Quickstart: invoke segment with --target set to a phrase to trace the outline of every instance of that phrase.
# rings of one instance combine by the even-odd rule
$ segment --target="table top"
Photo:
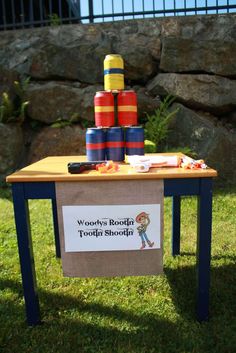
[[[145,179],[161,179],[182,178],[215,177],[217,176],[217,172],[213,169],[209,168],[205,169],[197,169],[193,170],[176,167],[166,167],[150,168],[149,172],[145,173],[137,173],[129,164],[123,163],[119,163],[119,171],[109,174],[102,174],[94,170],[85,171],[80,174],[70,174],[67,170],[67,164],[70,162],[82,162],[87,160],[85,156],[80,156],[54,156],[45,158],[22,169],[13,173],[6,178],[6,182],[37,182],[60,181],[67,181],[114,180]],[[181,153],[162,153],[154,155],[161,156],[171,156],[176,155],[181,157],[185,156]]]

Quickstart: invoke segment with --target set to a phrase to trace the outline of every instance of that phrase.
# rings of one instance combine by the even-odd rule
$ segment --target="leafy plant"
[[[23,123],[23,122],[25,118],[26,107],[27,107],[29,103],[28,101],[24,101],[24,95],[30,79],[29,77],[21,82],[17,81],[14,81],[14,85],[15,97],[14,99],[11,99],[8,92],[3,92],[2,95],[2,101],[0,107],[0,122],[3,123],[9,123],[14,122]]]
[[[156,144],[153,142],[149,140],[145,140],[144,143],[144,149],[145,153],[155,153],[156,151]]]
[[[79,123],[82,129],[86,129],[90,127],[94,126],[93,122],[83,118],[82,119],[78,113],[74,113],[69,119],[58,118],[55,122],[50,125],[53,128],[63,128],[67,126],[71,126],[76,123]]]
[[[161,102],[161,103],[159,108],[154,111],[154,114],[150,115],[147,114],[147,121],[144,126],[145,130],[145,139],[146,139],[153,142],[156,146],[156,148],[159,148],[160,144],[164,142],[165,138],[166,139],[169,132],[169,124],[171,120],[175,115],[177,113],[178,109],[173,110],[175,111],[170,112],[169,109],[175,99],[176,98],[169,95]]]
[[[30,81],[30,77],[25,78],[24,80],[20,81],[14,81],[14,89],[17,96],[18,97],[23,101],[25,93],[28,87]]]
[[[84,129],[86,129],[94,126],[94,123],[91,121],[86,119],[82,119],[81,117],[80,121],[81,127]]]
[[[43,127],[44,125],[45,124],[41,121],[40,121],[33,119],[29,119],[29,123],[31,128],[33,129],[31,130],[37,131]]]
[[[73,113],[70,119],[68,119],[58,118],[52,125],[51,123],[51,127],[54,128],[63,128],[67,126],[70,126],[77,122],[79,120],[79,116],[78,113],[74,113],[74,115]]]
[[[57,13],[51,13],[53,14],[49,15],[50,25],[53,26],[57,26],[61,25],[61,19],[58,15]]]
[[[170,148],[167,146],[165,150],[167,152],[171,152],[175,153],[176,152],[180,152],[186,155],[195,159],[197,157],[197,153],[195,152],[189,147],[188,146],[182,147],[181,146],[177,147]]]
[[[63,128],[67,126],[71,126],[73,124],[70,120],[66,120],[61,118],[58,118],[52,125],[51,123],[51,127],[54,128]]]
[[[12,117],[13,116],[14,108],[13,104],[10,98],[9,99],[9,95],[7,92],[3,92],[2,95],[2,102],[0,106],[0,122],[4,123],[9,121]]]

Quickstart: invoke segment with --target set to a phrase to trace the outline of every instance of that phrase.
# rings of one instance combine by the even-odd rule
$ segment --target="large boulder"
[[[218,76],[200,74],[192,75],[190,74],[160,73],[148,84],[147,89],[153,95],[160,95],[164,96],[170,94],[176,97],[176,99],[189,107],[195,109],[202,109],[213,113],[216,115],[231,111],[236,105],[236,81]]]
[[[86,83],[103,83],[103,61],[106,54],[118,53],[123,56],[125,63],[125,75],[127,82],[143,82],[157,74],[159,67],[166,72],[204,72],[235,77],[236,73],[236,63],[234,59],[236,55],[236,27],[235,14],[226,14],[228,15],[210,16],[170,17],[163,19],[152,19],[125,21],[118,21],[113,23],[91,24],[64,25],[56,27],[48,27],[30,30],[12,31],[0,36],[0,66],[10,71],[14,70],[21,76],[28,75],[36,79],[42,79],[46,80],[53,79],[77,80]]]
[[[43,158],[50,156],[83,155],[86,153],[85,144],[85,129],[83,129],[78,125],[74,125],[70,126],[67,126],[63,128],[59,128],[45,127],[37,134],[33,140],[29,149],[27,161],[26,162],[27,164],[35,162]]]
[[[124,59],[125,78],[126,84],[133,82],[146,82],[149,78],[154,76],[158,71],[161,52],[161,24],[157,21],[135,20],[133,21],[115,22],[112,27],[109,25],[109,34],[112,39],[112,46],[115,53],[119,53]],[[104,29],[108,28],[108,26]]]
[[[145,81],[156,73],[158,68],[158,64],[160,60],[161,42],[160,36],[161,32],[161,28],[159,22],[135,21],[125,21],[123,22],[115,22],[112,26],[108,24],[62,26],[57,30],[51,30],[44,39],[43,45],[41,44],[33,54],[31,60],[30,75],[37,79],[51,79],[56,77],[60,78],[76,80],[91,84],[103,82],[103,61],[106,55],[112,53],[118,53],[122,55],[124,59],[125,69],[125,77],[127,84],[131,81]],[[145,70],[142,66],[145,61]]]
[[[94,97],[97,91],[101,91],[104,87],[99,85],[85,86],[85,87],[79,84],[67,82],[52,81],[45,83],[30,83],[27,90],[26,98],[30,103],[27,112],[30,117],[35,120],[41,121],[47,124],[53,124],[57,119],[70,120],[72,116],[77,116],[82,119],[94,122]],[[145,116],[147,112],[149,114],[159,107],[159,97],[154,97],[143,87],[139,86],[130,87],[128,88],[133,90],[137,93],[138,109],[138,118],[142,120]]]
[[[177,113],[171,122],[170,127],[171,131],[168,137],[167,143],[172,146],[179,147],[188,147],[195,153],[197,158],[203,158],[210,167],[217,169],[219,175],[218,180],[222,183],[227,182],[232,184],[236,184],[236,159],[235,155],[236,145],[236,130],[232,130],[230,131],[220,124],[215,117],[204,113],[191,110],[180,104],[175,103],[170,110],[179,108]]]
[[[78,84],[65,82],[57,82],[54,81],[46,83],[33,83],[28,86],[26,98],[30,103],[28,109],[28,114],[32,119],[41,121],[45,123],[50,124],[59,119],[66,120],[70,120],[71,118],[76,116],[80,119],[94,121],[94,106],[93,99],[96,91],[102,90],[103,86],[88,86],[84,87]]]
[[[35,52],[42,42],[44,37],[45,32],[39,30],[8,31],[4,33],[1,33],[0,40],[0,66],[5,72],[8,76],[15,74],[19,77],[29,76],[33,53]]]
[[[24,149],[23,134],[22,129],[19,125],[15,124],[4,124],[0,123],[0,180],[4,180],[6,175],[12,173],[20,164],[21,160],[23,156]]]
[[[33,78],[46,80],[60,78],[67,80],[76,80],[88,83],[103,82],[103,60],[106,54],[111,52],[111,43],[109,37],[101,31],[100,27],[81,25],[77,25],[70,25],[54,27],[47,27],[38,29],[15,31],[7,33],[0,37],[0,65],[10,71],[14,70],[21,76],[30,76]]]
[[[160,67],[164,72],[199,72],[214,73],[219,75],[235,77],[236,73],[236,63],[235,59],[236,53],[236,14],[229,15],[209,16],[195,16],[172,18],[171,17],[162,22],[162,47]]]
[[[31,64],[29,74],[36,79],[51,79],[55,78],[76,80],[87,83],[93,84],[97,82],[103,82],[103,61],[106,54],[111,52],[111,42],[108,36],[102,32],[100,28],[95,26],[77,25],[72,25],[68,26],[62,26],[58,29],[49,31],[43,43],[36,49],[31,58]]]
[[[64,25],[56,27],[48,27],[29,30],[10,31],[0,36],[0,65],[6,70],[15,72],[21,76],[30,76],[35,79],[51,80],[55,79],[72,80],[93,84],[103,82],[103,61],[106,55],[112,53],[118,53],[123,56],[125,63],[125,76],[127,84],[139,82],[146,83],[149,78],[153,77],[158,73],[159,67],[165,72],[199,72],[214,73],[219,75],[235,77],[236,73],[236,63],[234,59],[236,55],[236,28],[235,13],[225,15],[174,17],[126,21],[118,21],[113,23]]]
[[[138,119],[138,123],[141,123],[146,120],[147,116],[153,114],[154,111],[159,108],[160,104],[160,97],[158,96],[153,97],[148,91],[145,87],[135,86],[133,88],[137,95],[137,101]]]
[[[161,25],[156,21],[134,21],[115,22],[112,25],[108,24],[85,25],[87,24],[66,25],[29,30],[15,31],[0,37],[0,65],[11,72],[13,70],[21,76],[29,76],[35,79],[50,80],[59,79],[70,80],[74,80],[89,84],[99,83],[103,83],[103,61],[106,55],[112,53],[118,53],[123,56],[125,63],[125,77],[128,83],[131,81],[145,81],[150,77],[157,73],[160,58],[161,46]],[[142,64],[145,63],[145,70]]]

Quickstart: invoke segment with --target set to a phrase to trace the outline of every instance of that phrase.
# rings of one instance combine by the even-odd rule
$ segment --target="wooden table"
[[[36,277],[32,247],[32,239],[30,229],[28,199],[52,199],[52,204],[56,252],[56,256],[60,258],[60,250],[57,215],[55,187],[55,182],[66,181],[70,182],[77,181],[87,181],[96,180],[99,184],[99,180],[129,180],[140,179],[144,180],[153,179],[164,179],[164,196],[171,196],[173,201],[172,218],[172,254],[177,256],[180,252],[180,216],[181,196],[190,195],[198,195],[198,203],[197,220],[198,224],[197,237],[197,294],[196,307],[197,319],[202,322],[209,319],[209,297],[210,275],[211,243],[212,209],[212,178],[217,176],[217,172],[211,168],[206,169],[188,170],[180,168],[153,168],[147,173],[138,173],[131,169],[129,165],[122,163],[119,171],[113,174],[100,174],[95,171],[86,171],[81,174],[69,174],[67,171],[67,163],[71,162],[86,161],[86,156],[63,156],[59,157],[48,157],[40,161],[30,165],[14,173],[7,177],[7,182],[12,183],[13,201],[21,269],[27,320],[29,325],[38,325],[41,321],[40,314],[39,301],[37,293]]]

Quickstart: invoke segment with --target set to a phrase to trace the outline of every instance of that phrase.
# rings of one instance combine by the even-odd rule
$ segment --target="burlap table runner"
[[[123,181],[117,180],[109,181],[91,181],[69,182],[56,182],[56,188],[57,206],[60,240],[63,274],[70,277],[88,277],[111,276],[122,276],[137,275],[158,274],[163,272],[163,180],[127,180]],[[131,205],[143,205],[147,204],[160,204],[160,248],[156,249],[148,248],[143,250],[107,251],[65,252],[65,241],[62,206],[84,205],[108,205]]]

